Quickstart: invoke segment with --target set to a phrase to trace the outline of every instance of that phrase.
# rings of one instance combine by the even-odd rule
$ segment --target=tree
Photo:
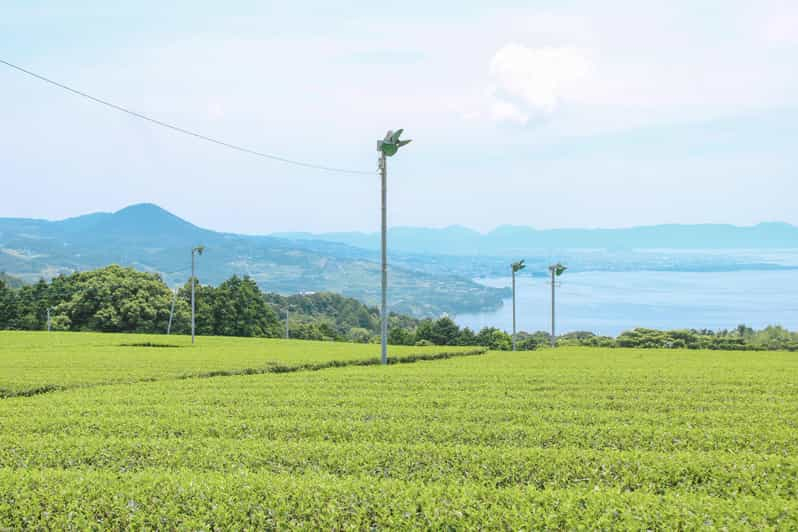
[[[435,344],[434,340],[435,334],[433,321],[429,319],[426,319],[419,322],[417,326],[415,335],[416,339],[416,345],[421,341],[429,342],[431,344]]]
[[[543,331],[538,331],[534,333],[530,333],[522,331],[517,334],[517,350],[534,350],[541,346],[546,346],[550,344],[550,333]],[[567,339],[564,344],[569,346],[569,342]],[[558,341],[558,342],[562,342],[562,335]]]
[[[416,341],[416,335],[409,329],[397,326],[395,326],[389,329],[388,340],[389,344],[396,345],[415,345]]]
[[[165,332],[172,300],[172,294],[159,275],[139,272],[134,269],[113,265],[102,269],[72,274],[52,284],[59,290],[58,297],[70,297],[56,305],[54,315],[60,326],[67,327],[71,330],[86,330],[110,332]],[[42,298],[46,313],[46,305],[54,301]]]
[[[0,329],[5,329],[10,328],[16,317],[16,301],[15,292],[9,287],[7,285],[4,280],[0,279]]]
[[[212,307],[213,333],[221,336],[268,337],[281,337],[282,329],[280,321],[273,309],[266,303],[256,283],[248,277],[241,278],[234,276],[218,286],[215,292]]]
[[[444,316],[435,321],[432,325],[431,332],[431,336],[430,340],[437,345],[456,345],[460,332],[459,328],[452,319],[447,316]]]
[[[492,350],[511,350],[512,342],[511,336],[507,333],[494,327],[486,327],[481,329],[477,335],[477,343]]]
[[[460,332],[457,339],[457,344],[463,346],[472,346],[478,344],[477,339],[477,335],[468,327],[464,327]]]
[[[51,306],[51,302],[48,297],[48,284],[42,279],[33,285],[26,285],[18,290],[16,296],[16,310],[14,313],[14,318],[10,328],[26,330],[40,330],[46,328],[46,316],[48,306]]]
[[[354,327],[350,329],[348,336],[349,341],[357,343],[369,343],[371,339],[371,334],[369,330],[361,327]]]

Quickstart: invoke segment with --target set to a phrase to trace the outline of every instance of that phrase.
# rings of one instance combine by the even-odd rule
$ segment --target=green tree
[[[396,345],[415,345],[416,341],[416,337],[412,330],[398,326],[394,326],[389,329],[388,340],[389,344]]]
[[[435,331],[434,330],[434,322],[430,319],[424,319],[419,322],[416,328],[415,336],[416,338],[416,345],[421,341],[427,342],[430,344],[434,344]]]
[[[534,350],[541,346],[545,346],[550,344],[550,334],[543,331],[538,331],[532,334],[522,331],[517,334],[517,350]],[[562,343],[562,337],[559,338],[557,343]],[[568,345],[568,340],[566,340],[565,345]]]
[[[212,305],[213,333],[220,336],[267,337],[279,337],[282,331],[281,324],[275,312],[265,301],[256,283],[248,277],[233,276],[216,288]]]
[[[54,309],[59,324],[73,330],[86,330],[116,332],[165,332],[172,298],[172,294],[159,275],[139,272],[134,269],[114,265],[97,270],[73,274],[54,283],[62,297],[69,294],[69,299],[60,302]],[[47,300],[43,298],[45,305]]]
[[[348,336],[348,340],[352,342],[359,343],[369,343],[371,339],[371,334],[369,330],[361,327],[354,327],[350,329]]]
[[[472,329],[464,327],[460,332],[457,339],[457,344],[464,346],[471,346],[478,345],[477,336]]]
[[[16,298],[16,310],[14,313],[14,320],[10,328],[26,330],[40,330],[46,328],[46,321],[47,309],[51,304],[48,295],[48,284],[43,279],[32,285],[28,285],[24,286],[17,291]]]
[[[512,346],[512,340],[509,334],[501,330],[494,327],[484,327],[477,335],[477,343],[492,350],[510,350]]]
[[[16,319],[16,296],[14,290],[7,286],[4,280],[0,279],[0,329],[6,329],[11,328]]]
[[[447,316],[444,316],[435,321],[432,325],[431,336],[430,340],[437,345],[456,345],[460,334],[460,330],[453,320]]]

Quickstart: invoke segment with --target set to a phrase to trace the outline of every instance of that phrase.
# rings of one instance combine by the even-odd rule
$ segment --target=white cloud
[[[567,47],[546,47],[535,49],[512,43],[504,46],[495,53],[490,63],[490,72],[494,85],[491,91],[493,100],[492,115],[495,119],[525,123],[533,116],[548,116],[593,73],[593,65],[585,51],[580,49]]]
[[[526,125],[529,120],[529,116],[518,108],[516,105],[499,99],[494,99],[491,106],[491,116],[494,120],[502,122],[509,122],[516,123],[520,125]]]

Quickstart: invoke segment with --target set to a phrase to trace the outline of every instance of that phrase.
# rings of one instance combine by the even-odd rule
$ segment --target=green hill
[[[336,292],[372,305],[380,300],[380,269],[376,252],[337,243],[221,233],[198,227],[152,204],[132,205],[115,213],[97,213],[59,221],[10,218],[0,219],[0,269],[29,282],[66,273],[95,269],[111,264],[130,266],[142,271],[160,273],[171,286],[182,285],[190,276],[190,249],[197,244],[205,245],[207,251],[198,261],[197,275],[203,283],[217,284],[235,274],[251,276],[263,291],[285,294],[324,291]],[[407,263],[396,262],[390,271],[390,292],[391,310],[416,316],[432,316],[498,308],[508,291],[480,285],[464,277],[453,276],[442,269],[422,271],[408,267]]]

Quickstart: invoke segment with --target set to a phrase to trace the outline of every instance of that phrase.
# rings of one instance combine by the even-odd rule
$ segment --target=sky
[[[380,195],[375,146],[386,130],[402,127],[413,142],[389,160],[389,223],[393,226],[466,226],[485,231],[506,223],[536,227],[623,227],[664,223],[726,223],[749,225],[764,221],[798,222],[798,155],[798,3],[791,1],[470,1],[336,2],[314,1],[141,1],[121,3],[87,0],[68,7],[59,1],[5,0],[0,18],[0,58],[91,94],[180,127],[252,149],[307,162],[375,173],[339,174],[291,166],[233,151],[164,129],[92,103],[0,65],[0,217],[63,218],[98,211],[114,211],[134,203],[153,202],[203,227],[255,235],[281,231],[378,231]]]

